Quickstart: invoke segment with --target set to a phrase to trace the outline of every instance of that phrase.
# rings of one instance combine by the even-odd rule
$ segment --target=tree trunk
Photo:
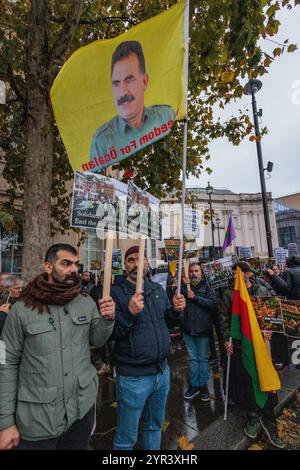
[[[27,47],[26,79],[27,87],[27,148],[24,172],[23,227],[23,242],[22,277],[27,281],[41,272],[41,267],[50,239],[52,165],[53,167],[53,121],[49,93],[48,62],[49,57],[48,42],[48,0],[32,0],[30,19],[28,28]]]

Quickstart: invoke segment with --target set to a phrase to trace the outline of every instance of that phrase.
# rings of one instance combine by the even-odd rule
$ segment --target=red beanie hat
[[[131,247],[126,251],[125,256],[125,261],[126,259],[129,255],[136,253],[139,253],[139,246],[133,246]],[[147,259],[146,250],[144,253],[145,258]]]

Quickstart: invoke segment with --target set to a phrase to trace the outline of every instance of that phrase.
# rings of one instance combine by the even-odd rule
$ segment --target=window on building
[[[290,225],[292,226],[288,226],[280,227],[278,228],[279,242],[281,247],[283,247],[287,248],[289,243],[295,243],[296,241],[296,235],[295,226]]]
[[[22,266],[22,251],[23,247],[22,240],[22,236],[21,221],[17,221],[17,225],[16,230],[12,231],[7,230],[0,224],[0,271],[15,274],[20,274]]]
[[[82,247],[82,253],[83,257],[82,261],[83,265],[83,269],[91,271],[100,269],[104,269],[104,241],[98,238],[95,231],[86,231],[86,237],[84,243]]]
[[[151,257],[152,259],[156,259],[156,240],[151,239]]]

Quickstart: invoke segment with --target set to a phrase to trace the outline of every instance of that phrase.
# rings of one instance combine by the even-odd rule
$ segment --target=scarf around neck
[[[23,291],[20,300],[28,307],[32,309],[37,309],[40,314],[45,310],[50,313],[49,305],[64,305],[71,301],[80,293],[81,289],[79,277],[76,279],[73,285],[61,283],[51,283],[48,281],[48,277],[46,273],[42,273],[29,283]]]

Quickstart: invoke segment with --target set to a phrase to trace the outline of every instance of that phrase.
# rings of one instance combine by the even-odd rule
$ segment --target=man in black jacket
[[[191,384],[184,396],[185,399],[189,400],[199,395],[202,401],[209,401],[210,397],[207,385],[208,381],[208,366],[209,344],[209,339],[212,323],[212,314],[216,306],[216,299],[214,291],[208,285],[204,277],[202,277],[202,271],[199,263],[192,263],[189,268],[189,279],[183,278],[185,284],[191,284],[191,291],[184,287],[183,292],[186,298],[186,308],[184,314],[183,327],[184,339],[189,356],[190,376],[190,380]]]
[[[165,408],[170,382],[169,369],[167,363],[167,358],[170,347],[170,336],[165,319],[165,315],[174,316],[174,311],[179,312],[185,309],[185,298],[181,295],[174,295],[173,300],[173,309],[164,290],[159,284],[145,278],[147,272],[148,264],[146,257],[144,259],[144,284],[143,293],[136,293],[136,284],[139,246],[129,248],[125,255],[125,267],[127,275],[126,279],[121,279],[111,288],[111,294],[116,304],[116,319],[112,337],[115,341],[114,352],[117,371],[117,386],[118,420],[114,444],[114,450],[131,450],[137,441],[138,427],[141,415],[143,419],[141,442],[143,450],[159,450],[160,446],[161,430],[165,415]]]

